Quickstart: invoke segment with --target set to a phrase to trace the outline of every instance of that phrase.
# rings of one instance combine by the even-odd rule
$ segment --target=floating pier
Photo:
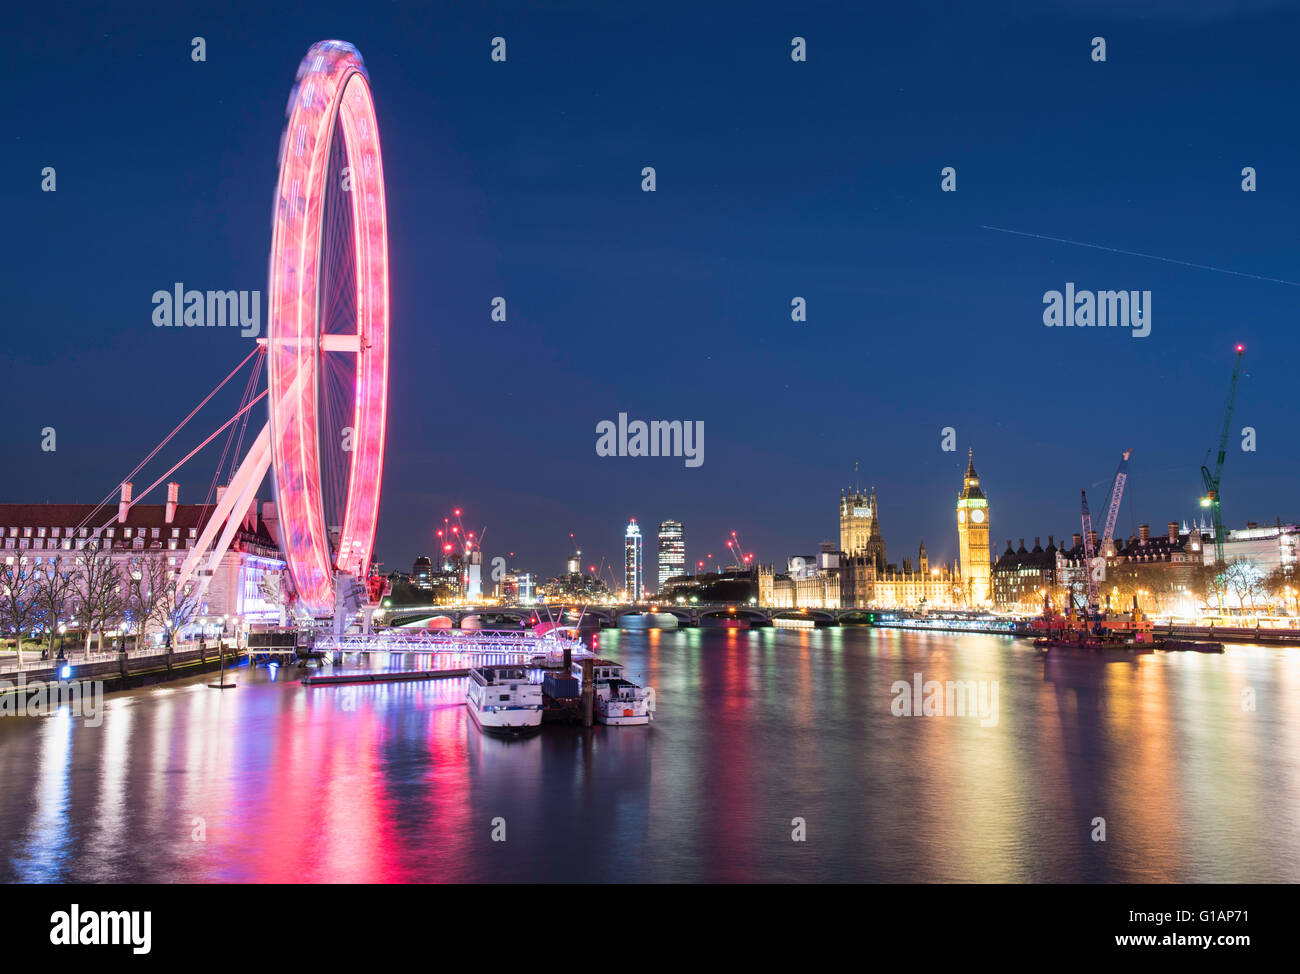
[[[805,630],[818,628],[815,619],[805,618],[791,618],[775,617],[772,621],[773,628],[800,630]]]
[[[435,679],[466,677],[470,670],[466,668],[410,671],[370,672],[360,672],[348,674],[328,675],[310,675],[300,680],[303,686],[326,686],[356,684],[371,684],[391,682],[404,682]]]

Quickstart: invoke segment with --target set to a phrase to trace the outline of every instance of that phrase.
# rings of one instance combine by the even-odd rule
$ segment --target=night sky
[[[588,564],[620,559],[624,525],[634,515],[648,533],[646,568],[660,519],[685,522],[688,560],[721,555],[731,529],[766,563],[838,540],[837,495],[856,478],[876,488],[891,562],[913,555],[924,537],[932,562],[956,557],[955,498],[970,447],[990,501],[994,551],[1011,539],[1077,531],[1080,487],[1099,509],[1122,450],[1136,449],[1119,531],[1198,514],[1199,467],[1218,438],[1236,341],[1248,346],[1223,486],[1227,523],[1297,519],[1297,184],[1300,15],[1274,4],[1154,3],[1138,18],[1121,1],[931,7],[745,3],[702,12],[697,4],[377,4],[353,3],[273,4],[109,8],[32,4],[6,8],[4,210],[3,500],[89,502],[103,497],[252,347],[235,329],[155,329],[150,295],[162,288],[265,290],[276,160],[287,98],[302,54],[320,38],[350,40],[366,59],[376,101],[387,181],[393,313],[389,440],[376,556],[407,571],[454,506],[495,553],[546,576],[561,571],[573,531]],[[1043,292],[1076,287],[1152,291],[1151,335],[1043,327]],[[704,422],[705,461],[597,457],[595,425],[618,416]],[[234,411],[242,384],[207,411],[135,482],[147,484]],[[180,477],[182,502],[203,499],[221,448],[219,440]],[[1164,261],[990,230],[988,225],[1159,257]],[[957,168],[957,193],[940,192],[942,167]],[[642,166],[657,168],[657,193],[641,192]],[[489,320],[494,296],[508,299],[508,322]],[[793,36],[807,38],[807,63],[790,60]],[[494,35],[506,37],[507,63],[489,59]],[[1257,169],[1258,192],[1241,192],[1243,166]],[[42,167],[57,168],[57,192],[41,192]],[[1245,425],[1257,429],[1258,452],[1239,450]],[[942,427],[957,428],[957,452],[940,450]],[[791,321],[792,297],[807,298],[808,321]],[[1095,35],[1107,39],[1106,63],[1089,58]],[[193,36],[206,38],[207,62],[191,61]],[[46,426],[57,429],[57,451],[40,450]]]

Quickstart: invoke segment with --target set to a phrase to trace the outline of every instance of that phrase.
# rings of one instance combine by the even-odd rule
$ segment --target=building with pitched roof
[[[131,570],[132,564],[149,555],[162,555],[177,571],[210,519],[217,504],[179,504],[179,485],[168,483],[165,504],[132,504],[132,484],[123,483],[118,504],[0,504],[0,557],[10,564],[23,559],[35,569],[54,561],[75,561],[78,552],[97,544],[123,573]],[[229,549],[208,577],[202,603],[197,607],[196,618],[248,623],[284,623],[283,606],[270,593],[284,590],[285,563],[279,549],[279,524],[274,503],[253,501],[242,514]],[[70,607],[70,621],[75,624],[75,607]],[[217,501],[225,488],[218,487]]]

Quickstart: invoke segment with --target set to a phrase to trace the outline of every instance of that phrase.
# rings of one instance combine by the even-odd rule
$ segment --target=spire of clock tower
[[[971,449],[968,456],[968,467],[964,477],[963,489],[959,497],[963,499],[983,498],[984,495],[980,487],[980,480],[973,464],[973,449]]]

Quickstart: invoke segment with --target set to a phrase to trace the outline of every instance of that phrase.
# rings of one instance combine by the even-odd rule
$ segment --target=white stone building
[[[0,556],[9,564],[24,557],[35,570],[57,558],[66,562],[97,536],[119,570],[127,571],[134,558],[165,551],[170,565],[178,571],[214,511],[216,504],[179,504],[177,483],[169,484],[166,504],[131,504],[132,484],[124,483],[118,504],[0,504]],[[230,624],[279,624],[284,621],[282,606],[267,598],[262,581],[268,574],[282,577],[286,566],[278,547],[279,525],[274,503],[254,500],[243,516],[228,551],[224,554],[210,578],[196,617],[214,621],[226,617]],[[218,487],[217,501],[225,490]]]

